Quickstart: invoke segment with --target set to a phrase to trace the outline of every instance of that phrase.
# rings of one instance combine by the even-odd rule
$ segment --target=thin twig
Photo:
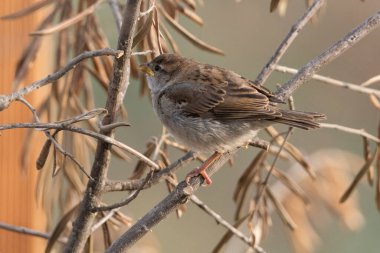
[[[320,127],[323,128],[327,128],[334,129],[345,132],[353,134],[362,136],[367,138],[371,140],[377,142],[375,143],[380,143],[380,139],[368,133],[363,129],[356,129],[348,127],[335,124],[324,123],[320,123]]]
[[[115,252],[123,252],[129,248],[142,237],[149,232],[152,227],[156,225],[165,218],[180,205],[187,201],[192,194],[197,190],[203,181],[200,176],[191,178],[188,185],[184,180],[176,186],[170,194],[154,207],[139,220],[127,231],[123,235],[113,242],[111,246],[107,249],[106,253]],[[234,153],[236,153],[237,149],[225,153],[207,169],[207,174],[210,176],[220,169],[222,165],[228,161]]]
[[[149,188],[153,185],[158,183],[169,175],[175,172],[191,161],[195,159],[196,153],[190,151],[175,162],[171,164],[167,167],[161,170],[155,172],[150,181],[145,184],[143,189]],[[135,180],[119,181],[113,180],[108,180],[105,185],[104,190],[105,192],[120,191],[135,190],[140,189],[144,182],[144,179],[133,179]]]
[[[380,82],[380,75],[375,75],[377,76],[374,76],[370,78],[362,83],[360,85],[364,87],[372,85],[375,83]]]
[[[190,198],[191,201],[208,214],[216,220],[218,224],[220,224],[230,231],[249,246],[252,246],[252,240],[244,235],[242,232],[229,223],[224,219],[217,213],[209,207],[196,196],[192,195]]]
[[[322,82],[328,84],[348,89],[354,91],[366,94],[373,95],[379,98],[380,98],[380,91],[375,89],[364,87],[357,84],[350,83],[348,82],[342,81],[328,77],[316,74],[315,74],[311,76],[311,78]],[[277,71],[285,73],[296,74],[299,70],[292,68],[284,66],[276,65],[275,64],[274,69]]]
[[[275,168],[275,164],[276,164],[279,157],[279,155],[283,149],[293,129],[293,127],[289,127],[289,129],[286,134],[280,147],[279,151],[274,158],[274,159],[272,162],[271,166],[266,175],[263,182],[262,182],[259,193],[258,194],[255,203],[256,201],[256,206],[259,206],[259,204],[266,189],[267,188],[270,177],[272,174],[273,169]],[[252,216],[253,218],[257,209],[258,208],[255,208],[251,215],[250,221],[251,219],[252,221]]]
[[[32,128],[45,130],[47,129],[51,129],[64,130],[78,133],[86,135],[113,145],[124,150],[133,155],[150,166],[156,169],[160,169],[158,165],[150,159],[131,147],[108,136],[85,129],[64,124],[60,123],[17,123],[15,124],[10,124],[0,125],[0,131],[3,130],[13,129],[20,128]]]
[[[145,186],[152,178],[154,171],[155,170],[151,170],[151,172],[147,174],[140,187],[129,195],[126,199],[118,203],[113,204],[108,206],[104,206],[94,207],[91,211],[93,212],[108,211],[122,207],[127,205],[132,201],[138,196],[140,192]]]
[[[120,210],[120,208],[116,208],[111,210],[106,214],[108,215],[106,215],[95,224],[93,225],[91,229],[93,234],[93,232],[94,232],[111,218],[112,218],[114,214]]]
[[[252,247],[252,240],[244,235],[243,233],[228,222],[220,215],[208,206],[195,195],[190,195],[190,200],[202,210],[209,215],[214,218],[217,223],[220,224],[245,243],[250,247]],[[256,245],[254,246],[256,252],[264,252],[264,250],[260,247]],[[169,178],[170,183],[176,186],[178,185],[173,179]]]
[[[254,82],[254,83],[259,85],[263,85],[274,69],[274,65],[278,63],[296,37],[297,37],[301,29],[309,22],[311,18],[315,16],[318,11],[324,4],[326,0],[316,0],[292,27],[287,35],[281,43],[269,61],[264,67],[259,74]]]
[[[6,96],[7,95],[0,95],[0,111],[6,108],[15,100],[33,91],[42,87],[47,84],[55,82],[63,76],[69,71],[75,68],[77,64],[86,59],[101,56],[107,55],[111,55],[117,57],[121,57],[123,51],[108,48],[97,50],[84,52],[77,56],[71,60],[61,69],[52,74],[50,74],[44,78],[34,82],[18,91]]]
[[[77,166],[87,177],[88,179],[92,181],[94,180],[91,176],[85,169],[83,165],[75,158],[75,156],[63,149],[63,148],[52,136],[51,140],[54,145],[65,157],[69,157]]]
[[[307,63],[304,67],[301,68],[293,78],[276,90],[275,94],[280,100],[284,101],[298,88],[307,81],[319,70],[324,66],[328,64],[354,45],[371,32],[380,25],[380,11],[379,11],[350,32],[340,40],[327,49],[315,58]]]
[[[0,221],[0,229],[2,229],[18,233],[34,236],[45,239],[50,239],[51,235],[43,232],[28,228],[21,226],[16,226],[8,224],[5,223]],[[58,238],[58,242],[63,243],[63,244],[67,242],[67,238],[63,237]]]
[[[43,131],[46,136],[54,145],[63,155],[69,157],[78,167],[87,177],[89,180],[93,180],[93,179],[87,172],[78,160],[70,153],[64,150],[63,148],[47,130]],[[36,122],[39,123],[40,121],[39,117],[34,107],[26,100],[22,97],[19,97],[17,100],[25,104],[31,111]],[[73,123],[80,121],[82,119],[79,117],[75,117],[70,121]],[[89,115],[91,115],[92,116],[96,114],[90,112],[90,113],[83,115],[79,115],[83,118],[90,117]],[[65,125],[65,122],[61,123]]]

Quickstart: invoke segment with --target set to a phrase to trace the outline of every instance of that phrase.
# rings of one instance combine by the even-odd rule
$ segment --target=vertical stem
[[[73,225],[72,231],[70,235],[69,240],[64,249],[64,253],[78,252],[82,252],[87,239],[91,232],[91,228],[96,214],[89,211],[95,206],[97,206],[98,202],[101,198],[110,162],[110,145],[102,141],[98,141],[97,147],[91,173],[93,180],[88,183],[78,216]],[[128,0],[127,2],[122,25],[117,46],[118,50],[123,50],[124,54],[120,57],[114,59],[113,76],[108,91],[108,95],[105,108],[108,112],[102,122],[104,126],[114,122],[122,101],[129,82],[131,46],[136,25],[140,9],[141,0]],[[102,134],[112,137],[114,132],[110,130],[101,131]]]

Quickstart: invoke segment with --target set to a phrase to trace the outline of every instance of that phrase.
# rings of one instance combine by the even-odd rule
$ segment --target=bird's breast
[[[231,150],[236,147],[244,145],[256,135],[257,131],[252,129],[251,123],[243,122],[223,122],[208,118],[203,118],[196,116],[191,116],[184,113],[179,107],[182,106],[163,96],[156,96],[153,102],[157,116],[168,130],[175,138],[179,142],[191,149],[203,152],[211,152],[218,151],[223,152]]]

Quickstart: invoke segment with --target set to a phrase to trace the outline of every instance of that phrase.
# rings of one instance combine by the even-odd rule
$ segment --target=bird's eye
[[[162,68],[158,65],[157,64],[154,68],[155,71],[160,71],[161,69]]]

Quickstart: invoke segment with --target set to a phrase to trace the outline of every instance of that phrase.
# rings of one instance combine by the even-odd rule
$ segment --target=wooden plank
[[[36,181],[38,173],[35,168],[35,161],[42,143],[44,139],[42,134],[38,132],[33,141],[35,147],[32,148],[31,155],[28,159],[28,164],[26,169],[22,170],[21,165],[21,151],[27,131],[23,130],[2,131],[0,138],[0,221],[17,226],[22,226],[42,231],[46,230],[46,220],[44,211],[36,204],[35,191]],[[28,33],[34,29],[43,16],[41,12],[37,14],[33,14],[14,20],[0,20],[0,32],[1,36],[0,43],[0,94],[7,94],[11,92],[11,86],[15,71],[15,67],[18,59],[29,40]],[[21,252],[43,252],[46,242],[46,240],[27,235],[21,234],[0,229],[0,253],[10,252],[14,253]],[[22,122],[31,121],[31,113],[21,104],[16,102],[10,106],[7,110],[0,112],[0,123]],[[49,65],[48,50],[46,50],[37,57],[37,67],[31,69],[25,83],[29,83],[47,74]],[[12,13],[36,1],[37,0],[18,0],[16,1],[5,1],[1,4],[0,15]],[[41,97],[49,91],[45,89],[37,92],[27,97],[28,101],[35,106],[37,106]]]

